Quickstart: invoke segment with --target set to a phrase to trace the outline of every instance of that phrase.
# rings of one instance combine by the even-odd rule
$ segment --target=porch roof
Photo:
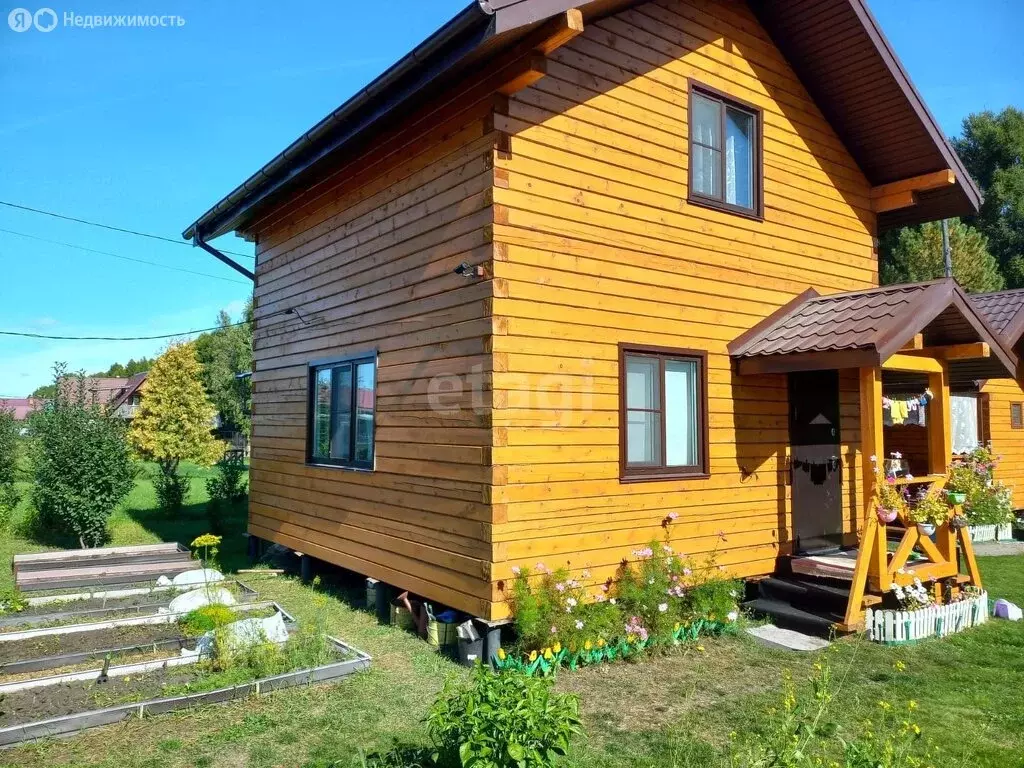
[[[982,294],[971,295],[971,300],[992,328],[1002,336],[1008,346],[1014,347],[1024,334],[1024,289],[1014,289]]]
[[[878,366],[922,333],[925,347],[983,342],[989,345],[990,357],[949,361],[951,381],[963,382],[978,379],[1015,377],[1017,359],[1006,340],[994,330],[979,309],[952,279],[942,279],[923,283],[897,285],[823,296],[810,288],[729,344],[729,352],[742,373],[783,373],[793,371]]]

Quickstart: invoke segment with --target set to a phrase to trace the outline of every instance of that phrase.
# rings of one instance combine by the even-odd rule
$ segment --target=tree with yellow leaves
[[[159,502],[164,509],[173,510],[182,508],[190,487],[190,479],[180,473],[180,462],[188,462],[204,466],[213,466],[224,454],[224,444],[212,435],[216,412],[203,387],[200,366],[193,343],[171,344],[152,367],[142,388],[141,404],[129,431],[129,440],[139,454],[159,465],[160,473],[155,484]]]

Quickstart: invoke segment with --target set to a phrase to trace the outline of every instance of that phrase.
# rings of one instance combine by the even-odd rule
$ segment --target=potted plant
[[[945,487],[949,503],[954,506],[960,506],[966,503],[969,496],[980,488],[979,475],[971,464],[959,460],[954,462],[947,476]]]
[[[941,498],[939,492],[929,491],[919,498],[917,502],[910,506],[909,515],[912,522],[916,523],[923,534],[930,537],[935,534],[936,529],[948,520],[950,516],[950,506]]]
[[[908,508],[907,502],[899,487],[894,484],[895,477],[888,476],[879,465],[876,457],[872,456],[871,460],[875,468],[874,504],[879,523],[887,525],[895,521],[906,513]]]

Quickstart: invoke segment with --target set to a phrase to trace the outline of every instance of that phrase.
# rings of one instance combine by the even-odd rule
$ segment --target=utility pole
[[[944,265],[944,273],[946,278],[952,278],[953,274],[952,265],[952,257],[949,236],[948,221],[944,218],[941,223],[942,242]]]

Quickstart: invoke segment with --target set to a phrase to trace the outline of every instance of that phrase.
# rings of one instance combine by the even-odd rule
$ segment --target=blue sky
[[[283,6],[267,1],[205,3],[170,0],[159,3],[87,2],[52,7],[60,14],[175,14],[187,20],[183,28],[58,29],[15,33],[3,21],[13,6],[3,6],[0,25],[0,200],[172,237],[267,160],[458,11],[468,0],[437,0],[404,4],[398,19],[393,4],[322,0]],[[209,327],[222,307],[237,315],[249,290],[246,281],[199,250],[86,227],[0,206],[0,229],[210,274],[214,279],[155,268],[0,231],[0,330],[72,335],[142,336]],[[1018,35],[1024,24],[1024,5],[1017,0],[976,0],[969,14],[954,0],[871,0],[870,4],[922,94],[948,134],[957,133],[962,118],[972,111],[1024,105],[1024,54]],[[23,396],[47,381],[55,359],[89,371],[159,351],[162,342],[64,342],[0,337],[0,396]],[[218,246],[250,254],[253,246],[229,235]]]

